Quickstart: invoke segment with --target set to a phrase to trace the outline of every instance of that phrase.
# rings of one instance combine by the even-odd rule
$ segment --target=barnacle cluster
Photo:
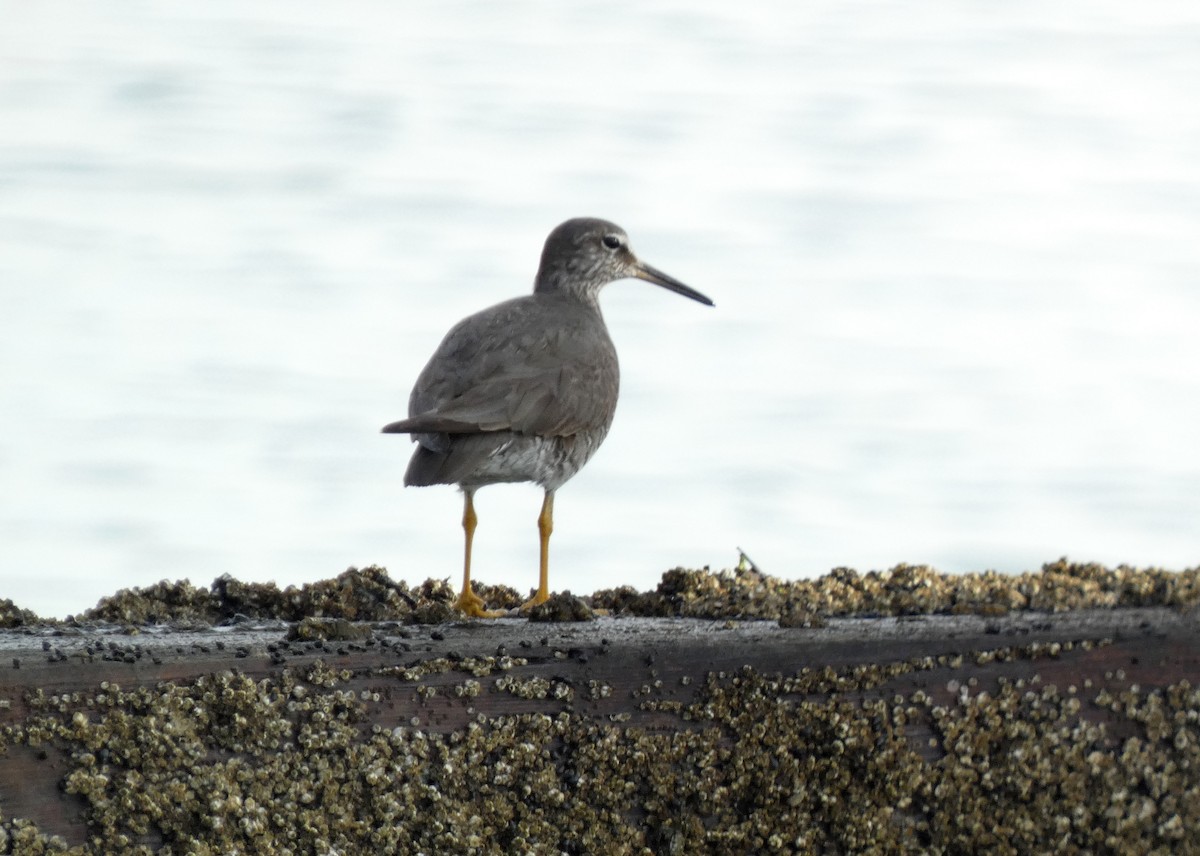
[[[419,681],[428,676],[440,674],[451,671],[458,671],[481,677],[498,671],[503,672],[518,666],[527,665],[527,659],[519,657],[510,657],[506,653],[494,656],[464,657],[434,657],[422,659],[412,666],[396,666],[384,667],[374,670],[374,674],[385,676],[393,676],[405,681]]]
[[[583,599],[573,596],[570,591],[554,594],[546,601],[531,608],[528,614],[530,622],[579,622],[593,620],[595,616],[592,610]]]
[[[127,689],[107,680],[88,692],[28,694],[29,715],[0,729],[0,748],[29,747],[65,760],[61,788],[85,806],[86,832],[80,840],[42,831],[31,820],[0,817],[0,853],[139,854],[611,853],[615,854],[854,853],[1200,852],[1200,691],[1184,680],[1153,690],[1117,679],[1098,691],[1046,684],[1038,677],[999,680],[992,688],[937,677],[973,662],[1028,662],[1028,672],[1086,645],[1036,643],[972,652],[765,675],[749,665],[672,684],[689,690],[686,699],[666,699],[662,680],[646,681],[624,713],[599,715],[576,706],[610,697],[596,681],[579,700],[568,684],[544,677],[521,657],[431,658],[428,666],[354,671],[317,662],[257,680],[233,671]],[[389,698],[415,688],[417,696],[477,711],[461,725],[436,731],[390,711]],[[532,699],[542,710],[484,715],[477,706],[491,695]],[[916,674],[929,689],[895,689]],[[636,724],[641,714],[658,717],[654,728]],[[447,685],[448,671],[468,676]]]
[[[823,617],[947,614],[1001,615],[1018,610],[1056,612],[1092,608],[1147,606],[1193,607],[1200,604],[1200,567],[1178,572],[1122,566],[1112,569],[1096,564],[1080,564],[1061,559],[1033,572],[1002,574],[994,571],[949,575],[927,567],[901,564],[888,570],[863,573],[840,567],[819,578],[787,581],[744,567],[718,572],[677,568],[665,573],[655,592],[639,593],[628,587],[599,591],[591,597],[592,606],[632,615],[772,619],[786,626],[819,626]]]
[[[226,574],[216,579],[208,589],[199,588],[187,580],[172,582],[164,580],[149,586],[122,589],[77,616],[79,623],[100,621],[128,625],[180,622],[216,623],[242,619],[274,619],[297,622],[307,618],[340,619],[350,621],[399,621],[425,624],[451,621],[456,615],[451,606],[456,594],[446,580],[428,580],[415,586],[392,580],[384,568],[373,566],[360,569],[352,567],[332,579],[281,589],[272,582],[247,584]],[[518,607],[523,600],[511,586],[492,586],[476,583],[475,590],[490,603],[506,609]],[[32,623],[37,620],[30,612],[23,623]]]
[[[290,626],[286,637],[288,641],[310,641],[314,640],[331,641],[354,641],[371,639],[373,631],[369,624],[350,621],[344,618],[318,618],[310,616],[295,623]]]
[[[749,566],[723,571],[677,569],[666,571],[655,591],[639,592],[629,586],[603,590],[582,598],[563,592],[527,613],[531,621],[589,621],[599,609],[614,615],[675,616],[717,619],[770,619],[790,627],[818,627],[829,617],[933,614],[1000,615],[1019,610],[1052,611],[1129,606],[1200,606],[1200,567],[1177,572],[1075,563],[1060,559],[1035,572],[943,574],[927,566],[901,564],[887,570],[862,573],[842,567],[818,578],[790,581],[769,576]],[[243,583],[225,574],[204,590],[185,580],[121,590],[69,621],[73,623],[106,622],[127,625],[190,622],[210,624],[246,619],[271,619],[295,622],[310,618],[437,624],[458,618],[451,605],[456,593],[446,580],[429,580],[414,586],[392,580],[384,568],[350,568],[333,579],[280,589],[273,583]],[[513,611],[525,601],[513,587],[476,583],[473,588],[492,607]],[[38,623],[33,613],[0,600],[0,628]]]
[[[280,854],[476,853],[480,854],[999,853],[1200,853],[1200,690],[1179,675],[1141,686],[1108,653],[1121,641],[1096,637],[940,648],[924,656],[900,657],[883,646],[868,662],[816,665],[782,673],[691,664],[648,653],[622,653],[647,668],[633,677],[616,668],[608,638],[589,648],[578,625],[558,631],[557,643],[506,640],[457,652],[432,645],[452,628],[411,629],[412,621],[447,620],[453,591],[435,580],[410,588],[371,567],[298,590],[245,584],[222,577],[208,591],[167,583],[102,602],[89,620],[214,622],[242,614],[299,622],[264,646],[209,632],[168,651],[151,634],[91,636],[85,627],[62,627],[43,638],[43,670],[69,661],[120,668],[131,676],[193,654],[259,664],[254,677],[236,669],[163,681],[101,680],[87,687],[0,692],[0,781],[9,760],[40,759],[83,822],[63,823],[57,816],[14,817],[0,791],[0,854]],[[1200,605],[1200,569],[1174,573],[1059,563],[1030,574],[945,576],[911,565],[866,574],[840,569],[816,581],[784,582],[753,571],[671,571],[656,592],[599,591],[590,605],[623,615],[700,616],[725,620],[731,643],[751,651],[751,618],[799,626],[837,617],[1160,605],[1183,610]],[[516,607],[517,592],[499,587],[483,590],[490,604]],[[1085,674],[1063,659],[1093,657]]]
[[[37,616],[30,610],[19,608],[9,599],[0,599],[0,628],[13,628],[37,623]]]
[[[186,620],[214,623],[240,616],[298,621],[308,617],[339,618],[354,621],[406,620],[420,607],[428,608],[435,604],[450,605],[455,593],[445,581],[430,580],[411,588],[405,583],[393,581],[382,567],[372,566],[362,569],[351,568],[334,578],[300,586],[289,586],[281,590],[273,583],[245,583],[226,575],[216,579],[208,589],[198,588],[186,580],[175,582],[163,581],[147,587],[119,590],[79,616],[84,621],[103,621],[125,624],[139,624]]]

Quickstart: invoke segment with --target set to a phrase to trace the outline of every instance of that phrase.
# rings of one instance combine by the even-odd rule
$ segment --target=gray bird
[[[494,617],[470,585],[472,539],[477,521],[472,499],[477,489],[490,484],[527,481],[539,484],[546,492],[538,522],[540,537],[540,575],[538,591],[522,609],[548,600],[548,550],[555,492],[581,469],[602,443],[611,426],[618,398],[620,368],[597,298],[603,286],[618,279],[639,278],[711,306],[711,299],[638,259],[630,249],[626,233],[614,223],[592,218],[575,218],[560,224],[547,238],[531,295],[508,300],[463,319],[450,330],[418,378],[410,396],[408,418],[383,427],[383,433],[410,433],[418,445],[403,479],[406,486],[457,484],[464,494],[465,555],[462,590],[454,606],[462,612],[476,617]]]

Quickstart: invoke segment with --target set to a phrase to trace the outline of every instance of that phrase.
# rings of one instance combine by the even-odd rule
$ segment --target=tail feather
[[[477,422],[469,422],[438,416],[434,414],[425,414],[387,424],[381,429],[381,433],[407,433],[411,434],[428,433],[441,433],[462,434],[479,432],[486,429]]]
[[[419,444],[409,463],[404,478],[404,486],[427,486],[437,484],[450,483],[441,475],[450,453],[434,451]]]
[[[405,477],[405,486],[426,486],[436,484],[461,484],[480,477],[481,469],[492,456],[505,448],[513,436],[504,431],[485,434],[475,434],[462,436],[446,435],[418,435],[418,445],[410,461]],[[495,479],[486,478],[478,484],[492,483]]]

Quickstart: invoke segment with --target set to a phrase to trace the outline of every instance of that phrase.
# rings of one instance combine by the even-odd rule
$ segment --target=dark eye
[[[614,250],[619,248],[622,244],[620,237],[614,234],[610,234],[603,237],[602,242],[608,249]]]

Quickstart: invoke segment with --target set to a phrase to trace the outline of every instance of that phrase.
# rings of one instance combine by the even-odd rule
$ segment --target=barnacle
[[[1156,686],[1127,663],[1109,662],[1103,684],[1071,670],[1073,658],[1112,643],[1109,639],[1034,641],[895,658],[882,649],[873,662],[801,667],[784,674],[765,673],[751,663],[685,674],[663,657],[615,689],[611,671],[572,681],[557,671],[584,657],[545,642],[541,657],[447,655],[406,651],[392,666],[350,669],[330,658],[252,678],[233,669],[145,686],[123,679],[71,692],[32,690],[24,697],[0,699],[0,751],[24,745],[63,759],[62,790],[86,805],[86,834],[74,840],[45,833],[28,819],[0,817],[0,852],[114,854],[484,853],[1035,852],[1191,852],[1200,850],[1200,691],[1184,680]],[[753,572],[672,571],[655,593],[614,595],[610,608],[736,620],[730,634],[742,634],[753,618],[830,617],[862,613],[1053,611],[1128,603],[1194,607],[1200,591],[1194,575],[1056,563],[1035,574],[943,576],[916,565],[862,574],[842,568],[816,581],[784,582]],[[383,597],[397,623],[453,594],[437,582],[411,589],[369,569],[312,590],[334,616],[377,618],[369,596]],[[213,591],[176,598],[179,604],[267,604],[275,594],[226,581]],[[89,658],[155,656],[152,643],[113,644],[78,643]],[[392,645],[400,624],[365,632],[332,626],[341,641]],[[124,618],[164,607],[171,592],[160,586],[156,605],[107,605]],[[300,641],[280,640],[272,654],[291,657]],[[980,668],[1007,670],[991,681]]]

